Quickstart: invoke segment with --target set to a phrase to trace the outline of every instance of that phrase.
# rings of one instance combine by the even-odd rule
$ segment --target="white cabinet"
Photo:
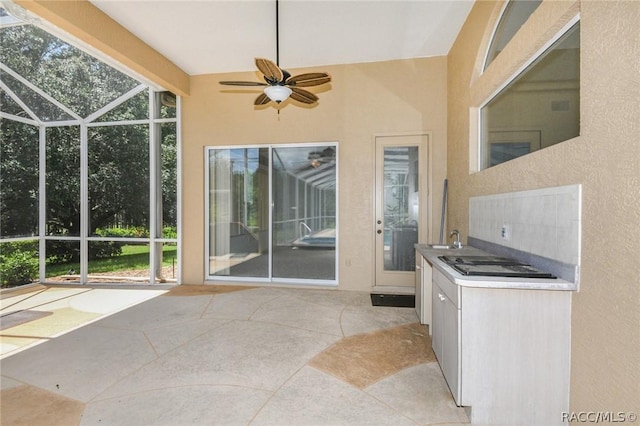
[[[416,253],[415,260],[416,258],[415,295],[415,308],[421,324],[429,325],[431,326],[432,321],[431,316],[432,318],[432,266],[420,253]],[[429,333],[432,334],[432,327],[429,327]]]
[[[433,316],[432,329],[432,347],[455,401],[457,405],[461,405],[460,388],[460,315],[459,298],[460,288],[447,279],[440,271],[434,269],[432,285]]]
[[[571,291],[487,287],[459,285],[434,266],[432,270],[432,347],[457,405],[466,407],[473,424],[510,425],[518,424],[549,425],[562,424],[561,413],[569,411],[570,336],[571,314]]]

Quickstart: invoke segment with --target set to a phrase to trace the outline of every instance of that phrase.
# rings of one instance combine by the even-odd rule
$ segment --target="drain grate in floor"
[[[415,307],[415,295],[382,294],[371,294],[371,300],[373,306],[400,307]]]

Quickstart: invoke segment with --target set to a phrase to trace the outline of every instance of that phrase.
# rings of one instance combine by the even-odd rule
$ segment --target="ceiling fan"
[[[279,104],[290,97],[299,102],[306,104],[312,104],[318,101],[319,98],[313,93],[307,90],[301,88],[321,85],[331,81],[331,77],[326,73],[321,72],[307,73],[291,76],[291,74],[279,66],[279,1],[276,0],[276,63],[264,58],[255,58],[255,64],[257,68],[263,75],[265,82],[237,81],[220,81],[219,83],[223,85],[240,86],[265,86],[264,91],[254,100],[254,105],[258,106],[265,105],[272,101]]]

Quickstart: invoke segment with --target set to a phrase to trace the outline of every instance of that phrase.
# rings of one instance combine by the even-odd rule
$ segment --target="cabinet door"
[[[416,253],[416,280],[415,303],[416,310],[421,324],[429,325],[429,334],[433,334],[432,315],[432,268],[428,261],[419,253]]]
[[[446,300],[440,303],[443,307],[443,317],[442,346],[443,362],[442,366],[443,372],[456,403],[460,406],[460,378],[459,374],[460,360],[459,334],[459,311],[453,303],[445,296]]]
[[[432,288],[433,324],[432,347],[447,383],[455,400],[456,404],[460,404],[460,377],[459,370],[460,366],[459,325],[459,311],[456,306],[438,284],[434,279]]]
[[[444,327],[443,323],[444,319],[444,305],[443,300],[446,300],[444,293],[437,284],[433,281],[432,286],[432,348],[441,366],[443,365],[443,335]]]
[[[415,308],[421,324],[425,324],[424,320],[423,309],[423,289],[424,291],[423,280],[422,267],[423,259],[422,255],[416,251],[415,256]]]

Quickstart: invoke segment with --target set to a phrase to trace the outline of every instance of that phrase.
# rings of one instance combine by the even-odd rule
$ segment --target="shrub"
[[[122,247],[125,243],[114,241],[92,241],[89,245],[89,259],[95,259],[108,258],[121,255],[122,253]]]
[[[165,226],[163,229],[163,238],[172,239],[177,239],[177,228],[174,226]]]
[[[0,259],[0,282],[2,288],[9,287],[13,287],[31,283],[38,275],[39,260],[37,254],[37,242],[30,241],[28,242],[6,243],[1,244]]]

